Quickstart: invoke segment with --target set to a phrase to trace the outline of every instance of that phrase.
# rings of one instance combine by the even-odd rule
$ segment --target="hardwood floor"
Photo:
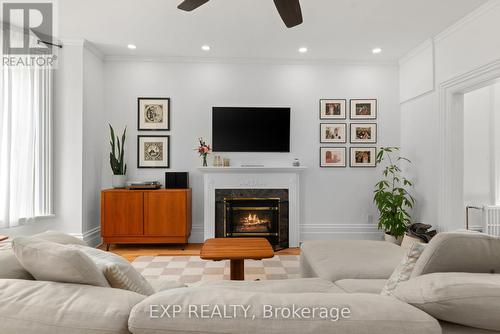
[[[145,245],[139,244],[131,245],[111,245],[110,250],[109,251],[121,256],[131,262],[140,256],[199,256],[202,244],[188,244],[187,246],[181,245]],[[289,248],[275,252],[276,255],[300,255],[300,248]],[[105,245],[99,245],[99,249],[105,250]]]

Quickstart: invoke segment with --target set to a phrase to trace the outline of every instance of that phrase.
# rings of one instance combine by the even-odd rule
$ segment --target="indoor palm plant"
[[[406,163],[411,164],[411,161],[406,158],[395,155],[399,151],[399,147],[382,147],[377,154],[377,164],[387,161],[387,165],[383,171],[383,179],[375,185],[374,200],[380,215],[378,225],[379,229],[384,229],[386,234],[386,240],[398,243],[402,240],[407,228],[411,221],[410,215],[408,211],[413,208],[415,200],[409,193],[408,189],[412,187],[412,182],[403,176],[401,164]]]
[[[126,181],[126,174],[127,166],[124,162],[124,146],[126,138],[126,126],[121,137],[121,142],[119,137],[115,135],[113,127],[109,123],[111,141],[110,142],[111,147],[110,158],[110,165],[113,173],[113,177],[112,182],[114,188],[121,188],[125,187]]]

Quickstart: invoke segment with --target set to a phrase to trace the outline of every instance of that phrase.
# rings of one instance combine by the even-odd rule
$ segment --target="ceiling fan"
[[[299,25],[303,22],[302,14],[300,5],[299,0],[274,0],[275,5],[284,23],[289,28]],[[210,0],[185,0],[178,6],[178,10],[179,9],[186,11],[191,11],[201,6]]]

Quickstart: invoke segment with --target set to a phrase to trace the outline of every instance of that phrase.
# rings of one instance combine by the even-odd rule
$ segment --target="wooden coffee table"
[[[223,260],[230,260],[230,280],[244,280],[244,260],[247,259],[260,260],[266,258],[271,258],[275,255],[273,249],[267,239],[263,238],[215,238],[206,240],[201,249],[200,256],[202,259],[218,261]]]

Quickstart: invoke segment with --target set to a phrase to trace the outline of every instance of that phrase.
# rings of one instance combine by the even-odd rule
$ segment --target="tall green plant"
[[[114,175],[126,175],[127,166],[124,162],[124,145],[126,138],[126,126],[123,132],[120,143],[120,139],[117,135],[115,140],[115,133],[113,128],[109,123],[111,141],[110,142],[111,147],[110,158],[110,165]]]
[[[382,147],[377,154],[377,163],[379,164],[388,159],[388,164],[383,171],[383,179],[375,185],[374,197],[374,201],[379,211],[380,216],[378,225],[379,229],[383,229],[388,233],[396,238],[404,235],[407,228],[411,221],[411,217],[407,210],[412,209],[415,202],[414,198],[410,194],[408,190],[414,184],[402,175],[401,163],[406,163],[411,164],[411,161],[406,158],[399,156],[395,156],[399,149],[398,147]]]

